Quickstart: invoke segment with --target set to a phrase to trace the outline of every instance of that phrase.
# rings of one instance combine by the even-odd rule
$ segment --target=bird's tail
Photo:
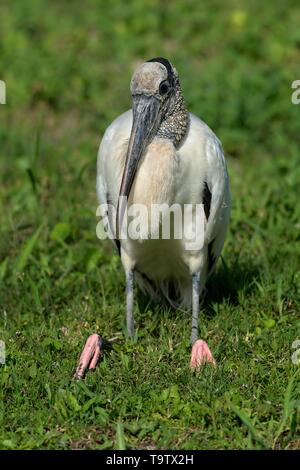
[[[150,279],[143,273],[136,271],[136,280],[139,286],[143,292],[148,294],[153,300],[160,301],[166,300],[173,308],[178,309],[187,310],[191,308],[192,298],[192,290],[191,283],[187,282],[184,280],[173,278],[175,279],[160,281],[154,281]]]

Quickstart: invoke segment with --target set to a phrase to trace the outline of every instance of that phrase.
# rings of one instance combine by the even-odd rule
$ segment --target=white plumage
[[[135,268],[157,284],[157,291],[153,292],[153,286],[138,274],[136,278],[139,285],[151,295],[157,296],[161,291],[172,305],[190,308],[192,289],[190,280],[192,273],[200,271],[200,292],[206,283],[208,272],[208,246],[212,241],[212,254],[216,262],[221,252],[225,238],[230,212],[230,199],[229,182],[224,155],[219,139],[206,124],[190,112],[190,123],[187,135],[181,146],[176,150],[169,140],[154,138],[140,162],[131,191],[128,203],[153,204],[166,203],[170,205],[177,203],[183,205],[189,203],[202,203],[205,181],[211,193],[210,215],[204,225],[205,243],[199,253],[185,249],[186,240],[133,240],[127,239],[121,241],[121,256],[125,271]],[[128,143],[132,126],[132,111],[129,110],[113,121],[104,134],[98,154],[97,175],[97,192],[100,203],[111,203],[116,207],[124,168]],[[169,298],[168,287],[169,281],[175,280],[181,294],[175,299]],[[114,224],[111,220],[110,230],[114,231]]]

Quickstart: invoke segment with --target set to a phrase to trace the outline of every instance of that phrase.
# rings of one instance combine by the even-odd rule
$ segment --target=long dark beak
[[[116,219],[116,238],[119,239],[119,229],[122,225],[123,218],[126,205],[137,169],[140,161],[148,144],[151,142],[160,124],[159,114],[160,106],[160,101],[153,96],[137,95],[133,97],[133,122],[128,147],[118,200]]]

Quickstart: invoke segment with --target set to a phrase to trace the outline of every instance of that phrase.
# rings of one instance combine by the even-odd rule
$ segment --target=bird
[[[104,217],[107,231],[120,255],[126,278],[126,312],[127,334],[130,339],[134,336],[134,289],[135,283],[153,299],[169,303],[174,308],[191,311],[191,353],[190,370],[197,370],[205,363],[217,364],[206,341],[199,338],[199,314],[207,280],[214,270],[224,244],[229,223],[231,202],[230,185],[226,161],[220,140],[206,123],[187,109],[177,70],[167,58],[155,57],[139,65],[133,74],[130,85],[132,108],[115,119],[105,131],[98,151],[96,185],[99,202],[104,206]],[[81,379],[88,370],[94,370],[103,350],[110,344],[96,333],[88,337],[74,376]],[[187,206],[192,207],[191,214],[196,214],[196,208],[200,207],[198,218],[175,218],[175,210],[172,218],[165,209],[149,223],[151,210],[162,206],[166,208],[175,207],[182,211]],[[134,206],[145,208],[140,215],[138,235],[134,237],[128,236],[128,226],[123,221]],[[162,224],[169,221],[170,229],[168,238],[162,236]],[[191,244],[190,232],[199,233],[199,243]],[[179,237],[173,234],[178,228],[182,230]]]

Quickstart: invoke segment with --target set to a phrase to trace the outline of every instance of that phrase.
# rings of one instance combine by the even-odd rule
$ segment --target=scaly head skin
[[[176,70],[167,59],[158,57],[150,60],[140,65],[135,72],[131,81],[131,92],[133,100],[133,107],[137,96],[141,96],[155,97],[160,103],[160,107],[155,128],[156,132],[156,136],[168,139],[172,141],[175,147],[178,147],[185,136],[187,132],[189,124],[189,115],[183,97],[178,74]]]

